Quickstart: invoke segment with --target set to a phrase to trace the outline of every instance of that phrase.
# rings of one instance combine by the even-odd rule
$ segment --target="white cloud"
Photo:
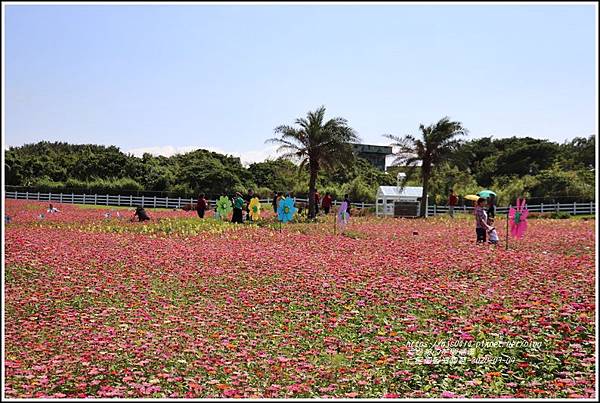
[[[126,150],[125,152],[140,157],[145,153],[149,153],[155,156],[161,155],[166,157],[189,152],[199,149],[203,149],[219,153],[221,154],[232,155],[240,158],[242,164],[247,165],[256,162],[261,162],[267,159],[272,159],[277,158],[276,146],[270,146],[259,150],[237,151],[226,151],[219,148],[207,146],[179,146],[166,145],[162,146],[145,147]]]
[[[162,156],[169,157],[178,154],[189,152],[202,147],[188,146],[183,146],[179,147],[168,145],[164,146],[160,146],[148,147],[137,148],[124,151],[138,157],[142,157],[144,153],[148,153],[155,156]]]

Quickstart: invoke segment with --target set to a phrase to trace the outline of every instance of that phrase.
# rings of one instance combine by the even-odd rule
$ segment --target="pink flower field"
[[[111,209],[55,204],[62,212],[46,214],[47,203],[5,200],[6,210],[13,220],[5,226],[5,395],[12,398],[39,397],[340,397],[472,397],[595,397],[595,220],[531,220],[524,240],[512,240],[508,252],[504,249],[505,219],[497,218],[501,246],[476,246],[473,217],[416,220],[352,216],[344,235],[333,234],[333,215],[315,224],[289,223],[280,231],[271,213],[260,225],[235,225],[197,217],[195,212],[148,210],[153,220],[146,225],[103,215]],[[119,210],[129,219],[132,210]]]

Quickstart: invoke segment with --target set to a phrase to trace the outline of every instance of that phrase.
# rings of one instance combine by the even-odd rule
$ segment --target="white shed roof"
[[[423,188],[421,187],[406,186],[400,190],[400,188],[396,186],[381,186],[378,188],[377,195],[379,197],[408,197],[412,198],[417,197],[421,197],[422,195]]]

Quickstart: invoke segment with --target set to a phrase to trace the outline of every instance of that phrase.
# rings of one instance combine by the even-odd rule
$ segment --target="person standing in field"
[[[454,209],[458,202],[458,198],[453,189],[450,190],[450,195],[448,199],[448,207],[449,215],[454,218]]]
[[[344,196],[344,200],[347,204],[347,209],[346,211],[349,217],[351,214],[351,202],[348,194],[345,194]]]
[[[246,212],[246,221],[250,221],[251,219],[250,214],[250,210],[249,206],[250,202],[255,196],[253,189],[248,189],[248,192],[246,196],[245,195],[246,208],[245,206]]]
[[[326,192],[325,196],[323,198],[322,203],[322,207],[326,215],[329,214],[330,209],[332,204],[332,198],[329,192]]]
[[[274,213],[277,213],[277,192],[273,192],[272,199],[272,204]]]
[[[243,223],[243,214],[244,200],[239,192],[236,192],[233,202],[233,211],[232,222],[235,223]]]
[[[487,214],[489,219],[493,219],[495,218],[496,208],[496,200],[494,195],[490,194],[489,198],[488,199],[488,205]]]
[[[208,204],[205,198],[205,194],[203,193],[199,195],[197,202],[196,208],[199,218],[204,218],[204,215],[206,210],[208,206]]]
[[[485,199],[479,198],[476,203],[475,211],[476,231],[477,238],[476,241],[477,244],[486,243],[486,234],[491,231],[492,231],[493,227],[487,224],[487,214],[484,208]]]

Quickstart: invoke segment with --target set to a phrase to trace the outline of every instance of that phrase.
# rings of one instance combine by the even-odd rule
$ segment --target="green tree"
[[[580,174],[575,171],[564,171],[558,163],[550,168],[542,171],[536,176],[536,184],[530,188],[531,197],[540,198],[551,196],[555,202],[589,201],[594,198],[595,188],[593,180],[589,180],[592,175],[586,174],[585,170]]]
[[[265,187],[275,191],[287,192],[292,190],[295,186],[300,175],[298,175],[298,167],[296,166],[289,160],[280,158],[275,160],[268,160],[261,162],[250,164],[248,170],[255,184],[260,187]]]
[[[455,191],[457,195],[462,196],[469,194],[474,194],[478,192],[480,188],[475,179],[466,169],[461,169],[456,165],[445,162],[440,165],[432,174],[429,185],[429,193],[433,198],[436,204],[446,204],[448,201],[448,196],[451,189]]]
[[[577,137],[570,141],[560,146],[560,153],[559,157],[561,168],[568,170],[576,170],[581,168],[591,170],[595,169],[595,135],[591,134],[588,138],[581,137]]]
[[[427,196],[429,188],[429,181],[434,170],[444,162],[452,159],[461,142],[457,137],[461,135],[465,135],[467,131],[460,122],[450,121],[449,117],[445,117],[436,123],[425,127],[422,123],[419,127],[422,139],[418,139],[411,134],[400,137],[389,134],[383,136],[395,142],[391,145],[400,149],[396,154],[395,164],[405,164],[408,168],[405,181],[410,179],[415,174],[417,167],[417,163],[421,163],[420,170],[423,189],[421,200],[420,212],[420,216],[425,216],[427,207]]]
[[[308,166],[309,174],[309,218],[315,218],[315,201],[314,197],[318,175],[321,169],[331,169],[337,165],[349,164],[353,158],[351,143],[360,141],[354,130],[349,126],[346,119],[339,117],[325,121],[325,107],[323,106],[312,112],[308,112],[306,118],[297,118],[295,123],[299,128],[286,125],[279,126],[274,130],[275,134],[279,134],[281,138],[272,138],[266,141],[281,145],[277,150],[284,153],[283,157],[298,160],[301,168]]]

